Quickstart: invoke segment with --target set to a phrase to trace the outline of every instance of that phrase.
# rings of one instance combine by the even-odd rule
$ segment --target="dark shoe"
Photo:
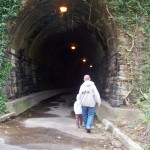
[[[89,129],[87,129],[87,133],[91,133],[91,130]]]

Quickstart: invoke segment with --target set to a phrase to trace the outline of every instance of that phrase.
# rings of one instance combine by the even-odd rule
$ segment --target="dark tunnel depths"
[[[97,64],[100,64],[102,60],[106,55],[106,49],[104,52],[103,47],[104,46],[99,47],[99,45],[92,39],[90,31],[88,31],[84,25],[82,25],[72,30],[66,30],[65,32],[55,33],[55,31],[52,35],[50,31],[49,35],[45,37],[40,36],[39,38],[40,40],[35,41],[34,46],[32,46],[28,49],[24,49],[26,52],[27,57],[34,61],[38,64],[37,71],[35,76],[41,91],[46,90],[48,89],[46,88],[62,88],[79,87],[80,85],[83,81],[83,76],[86,74],[93,75],[93,72],[96,68]],[[72,51],[70,47],[72,43],[76,45],[76,50]],[[87,62],[83,63],[82,58],[86,58]],[[90,66],[91,65],[94,67],[90,68]],[[102,39],[97,39],[100,40]]]
[[[97,55],[96,50],[96,46],[89,34],[80,28],[81,29],[76,28],[78,29],[70,30],[65,31],[67,32],[60,33],[56,33],[47,37],[46,36],[46,40],[42,41],[38,48],[37,53],[36,55],[29,57],[32,57],[38,62],[48,68],[50,81],[47,83],[51,84],[52,82],[56,82],[52,84],[56,84],[60,87],[68,87],[79,86],[83,81],[83,75],[86,74],[91,74],[92,70],[97,62],[97,61],[101,62],[101,59],[97,60],[95,59],[95,55]],[[73,44],[77,45],[75,50],[71,50],[71,45]],[[87,61],[84,63],[82,58],[86,58]],[[91,64],[93,68],[89,68]],[[42,37],[39,39],[43,40]]]

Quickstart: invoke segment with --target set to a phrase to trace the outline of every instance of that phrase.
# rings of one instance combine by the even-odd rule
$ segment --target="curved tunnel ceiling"
[[[89,64],[93,64],[97,61],[101,61],[103,57],[105,57],[107,50],[106,38],[103,32],[103,29],[105,25],[102,17],[104,13],[102,5],[100,4],[98,0],[41,0],[35,0],[30,2],[25,6],[23,11],[19,15],[16,25],[12,28],[11,33],[13,41],[12,48],[16,50],[16,54],[21,50],[25,50],[26,56],[35,61],[41,64],[51,67],[55,65],[55,68],[65,68],[65,67],[69,68],[76,67],[81,65],[81,59],[85,57],[87,58]],[[61,14],[59,8],[62,5],[66,5],[68,9],[67,13]],[[75,44],[77,46],[77,50],[73,52],[69,49],[71,44]],[[95,43],[96,38],[100,44]]]

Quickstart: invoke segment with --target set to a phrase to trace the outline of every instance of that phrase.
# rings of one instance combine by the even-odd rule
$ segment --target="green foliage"
[[[141,109],[143,108],[141,107],[143,107],[141,102],[139,98],[136,102],[136,106]]]
[[[144,107],[143,105],[143,111],[145,115],[143,119],[144,124],[145,123],[149,121],[150,119],[150,89],[148,95],[146,98],[147,103]]]
[[[6,50],[7,50],[10,43],[9,30],[8,22],[9,23],[10,21],[12,25],[13,24],[17,16],[17,12],[21,9],[21,0],[0,0],[0,12],[1,16],[0,25],[0,59],[0,93],[0,114],[2,113],[6,113],[7,110],[6,109],[5,102],[7,99],[3,92],[3,87],[7,78],[9,71],[11,67],[11,66],[10,62],[6,59],[5,54],[6,56]],[[13,23],[12,21],[13,19]]]
[[[104,4],[106,4],[109,8],[110,10],[113,14],[115,21],[116,21],[123,26],[123,28],[128,30],[132,30],[136,28],[136,24],[139,23],[145,23],[147,24],[149,20],[149,17],[147,18],[148,20],[142,20],[144,19],[143,16],[149,16],[150,16],[150,5],[149,0],[112,0],[114,1],[107,0],[103,0]]]
[[[145,123],[147,123],[150,119],[150,89],[148,95],[145,95],[144,97],[145,101],[141,101],[140,99],[137,100],[136,105],[137,107],[141,109],[144,113],[144,117],[142,118],[142,122]]]
[[[150,53],[150,44],[149,40],[150,30],[150,1],[148,0],[112,0],[114,1],[106,0],[102,0],[103,4],[107,5],[109,10],[112,14],[114,21],[118,22],[119,25],[121,25],[123,30],[128,32],[130,31],[134,32],[137,28],[138,27],[140,27],[145,37],[144,38],[146,44],[146,48]]]
[[[132,140],[136,141],[138,138],[137,136],[133,135],[131,136]]]
[[[133,79],[134,86],[132,85],[134,89],[131,94],[131,98],[134,99],[132,100],[137,99],[136,104],[137,107],[141,109],[144,113],[144,117],[142,118],[142,122],[145,123],[149,121],[150,119],[150,1],[148,0],[111,0],[113,1],[107,0],[103,0],[103,3],[108,6],[108,8],[111,14],[111,19],[112,19],[116,22],[122,27],[122,31],[128,34],[131,40],[131,44],[136,39],[135,32],[139,29],[143,35],[143,47],[142,49],[138,48],[138,52],[140,52],[138,58],[142,54],[141,58],[138,65],[138,69],[136,73],[134,74]],[[133,61],[128,52],[128,60]],[[135,44],[134,46],[131,48],[135,48]],[[137,49],[134,50],[137,51]]]
[[[150,63],[146,60],[145,62],[144,60],[142,64],[140,64],[139,69],[140,75],[136,77],[135,76],[136,81],[139,91],[136,91],[140,93],[138,94],[140,99],[138,99],[136,103],[137,107],[141,109],[144,113],[144,117],[142,118],[142,122],[145,123],[149,121],[150,119]]]
[[[143,35],[143,41],[144,49],[143,53],[148,56],[150,55],[150,41],[149,43],[150,35],[150,1],[148,0],[112,0],[114,1],[107,0],[103,0],[103,3],[108,6],[108,8],[111,13],[113,17],[112,19],[117,22],[121,26],[123,31],[129,35],[131,40],[131,44],[136,37],[134,34],[137,29],[141,31]],[[150,85],[150,57],[146,57],[148,58],[143,58],[146,60],[142,60],[139,64],[138,68],[141,68],[139,69],[139,73],[135,78],[136,82],[138,82],[138,86],[139,92],[138,90],[139,94],[141,89],[144,93],[148,93],[148,92]],[[129,57],[128,57],[129,59],[131,58]],[[129,34],[130,32],[130,36]]]
[[[3,95],[5,94],[1,93],[0,96],[0,114],[7,113],[8,111],[5,105],[5,104],[4,100],[8,99]]]

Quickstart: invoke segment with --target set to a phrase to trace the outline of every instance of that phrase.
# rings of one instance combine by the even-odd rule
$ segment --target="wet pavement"
[[[0,123],[0,150],[21,150],[25,149],[32,150],[126,150],[122,144],[108,131],[104,127],[95,117],[94,125],[90,134],[86,133],[85,128],[77,128],[75,123],[75,119],[73,109],[73,104],[75,100],[75,95],[62,95],[58,97],[54,97],[46,100],[25,112],[15,118],[13,118],[2,123]]]

